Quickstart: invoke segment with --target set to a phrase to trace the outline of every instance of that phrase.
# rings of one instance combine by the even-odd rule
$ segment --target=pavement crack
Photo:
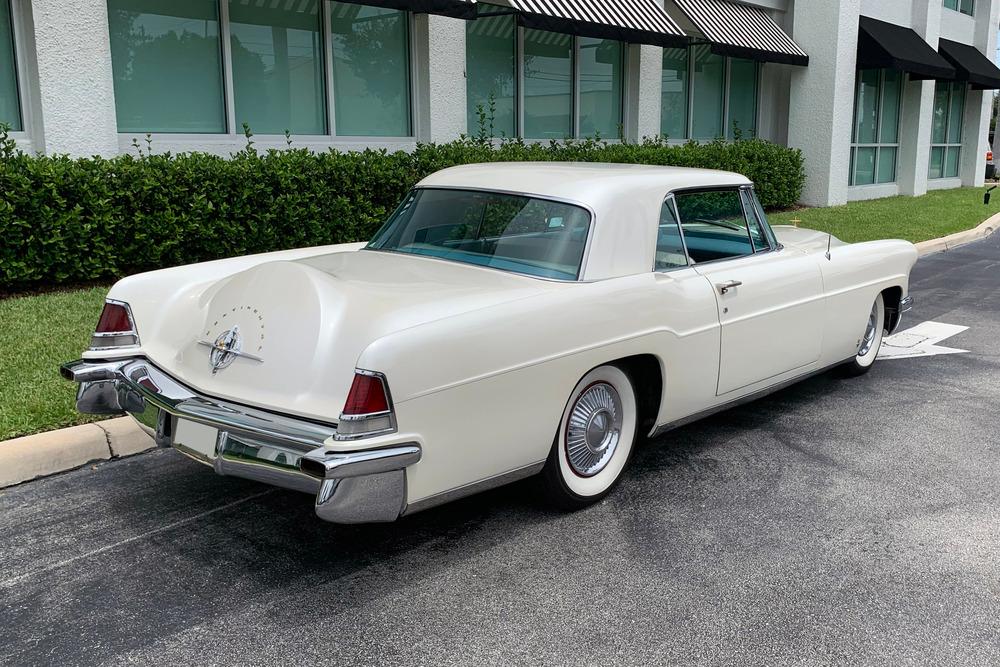
[[[117,454],[115,452],[111,442],[111,434],[104,426],[97,422],[94,422],[94,425],[98,427],[104,434],[106,441],[107,446],[109,450],[109,454],[111,459],[117,458]]]
[[[0,588],[9,588],[26,579],[58,569],[62,568],[80,560],[94,556],[136,542],[154,535],[175,529],[211,515],[215,514],[275,492],[278,489],[272,488],[220,506],[145,532],[109,545],[104,546],[26,573],[1,581]]]

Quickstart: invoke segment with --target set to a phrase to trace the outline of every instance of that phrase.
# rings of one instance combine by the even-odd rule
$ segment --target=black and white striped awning
[[[702,34],[711,45],[713,52],[723,55],[802,66],[808,65],[809,57],[762,8],[726,0],[666,0],[680,11],[678,18],[683,28],[689,28],[686,23]]]
[[[341,0],[353,4],[358,4],[410,11],[418,13],[426,13],[443,15],[468,20],[475,19],[477,13],[476,0]]]
[[[677,24],[663,9],[656,0],[491,0],[492,4],[505,5],[515,11],[519,25],[528,28],[602,39],[610,39],[639,44],[648,44],[668,47],[685,45],[690,41]]]

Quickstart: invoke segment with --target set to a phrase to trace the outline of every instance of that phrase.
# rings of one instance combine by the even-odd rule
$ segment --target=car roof
[[[738,187],[752,184],[747,178],[735,173],[700,169],[622,164],[549,162],[532,163],[522,162],[474,164],[449,168],[430,175],[419,183],[418,187],[500,191],[558,200],[582,205],[593,212],[593,227],[583,273],[584,280],[599,280],[651,271],[655,252],[656,233],[665,197],[671,191],[692,188]]]
[[[426,177],[417,187],[447,187],[496,190],[576,201],[597,209],[602,208],[610,194],[617,197],[653,190],[663,195],[672,190],[690,188],[750,185],[751,181],[744,176],[731,172],[695,168],[605,163],[555,162],[499,162],[464,165],[448,168]]]

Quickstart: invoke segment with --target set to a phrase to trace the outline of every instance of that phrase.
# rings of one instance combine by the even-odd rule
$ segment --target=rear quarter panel
[[[401,434],[410,434],[425,447],[423,460],[408,472],[409,502],[413,502],[546,460],[567,402],[575,385],[591,369],[614,360],[641,354],[654,354],[665,381],[658,423],[701,409],[715,396],[719,347],[717,311],[710,284],[690,269],[670,274],[647,274],[592,283],[569,284],[539,296],[415,327],[379,339],[362,354],[358,367],[385,372],[393,395]]]

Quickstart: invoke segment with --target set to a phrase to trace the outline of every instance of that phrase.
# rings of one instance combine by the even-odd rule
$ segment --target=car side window
[[[758,252],[766,251],[771,249],[770,241],[765,230],[766,224],[762,219],[762,215],[758,212],[752,192],[749,188],[743,188],[741,192],[745,207],[749,224],[749,231],[755,250]]]
[[[656,255],[654,269],[656,271],[663,271],[685,267],[689,264],[674,207],[673,197],[667,197],[662,207],[657,233]]]
[[[676,194],[675,199],[688,255],[696,263],[706,262],[750,255],[754,253],[748,222],[740,191],[734,188],[725,190],[682,192]]]
[[[753,189],[749,189],[747,193],[752,203],[757,216],[760,221],[769,240],[770,244],[773,249],[778,249],[780,245],[777,240],[758,197]]]

